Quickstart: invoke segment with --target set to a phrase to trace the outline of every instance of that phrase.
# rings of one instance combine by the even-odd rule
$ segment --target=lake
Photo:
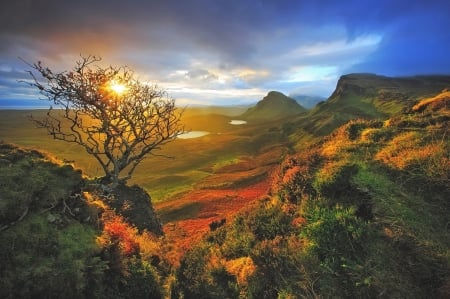
[[[179,135],[177,138],[184,139],[188,139],[201,137],[206,135],[210,134],[210,132],[204,131],[191,131]]]
[[[229,124],[234,125],[240,125],[247,124],[247,121],[241,120],[231,120],[229,123]]]

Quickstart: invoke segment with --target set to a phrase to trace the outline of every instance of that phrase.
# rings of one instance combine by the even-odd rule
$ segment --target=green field
[[[211,109],[192,108],[185,111],[183,119],[186,130],[199,130],[211,132],[206,136],[190,139],[178,139],[150,155],[139,165],[133,177],[128,183],[140,185],[150,193],[154,202],[164,201],[176,195],[193,189],[197,185],[205,185],[200,183],[204,178],[208,182],[214,181],[213,177],[217,169],[230,164],[238,163],[244,159],[250,159],[271,150],[274,144],[283,147],[283,138],[279,130],[273,130],[279,123],[273,123],[253,125],[249,124],[237,126],[229,124],[230,120],[234,119],[231,112],[237,113],[243,110],[223,108],[223,114],[219,114],[221,110],[217,107],[212,110],[213,114],[208,114]],[[61,161],[66,161],[83,170],[83,173],[91,177],[99,177],[103,175],[102,170],[93,157],[87,154],[82,147],[75,144],[52,139],[45,130],[36,128],[34,123],[27,118],[32,114],[35,118],[45,114],[46,110],[27,111],[19,110],[0,110],[0,141],[16,144],[23,147],[36,149],[46,152]],[[228,175],[229,184],[233,183],[233,175]],[[238,176],[238,180],[243,179]]]

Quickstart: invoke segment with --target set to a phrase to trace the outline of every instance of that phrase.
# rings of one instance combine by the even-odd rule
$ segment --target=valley
[[[186,249],[208,231],[210,222],[231,217],[243,207],[265,196],[269,190],[273,171],[287,153],[288,140],[281,130],[283,122],[278,120],[255,124],[238,122],[238,125],[231,123],[239,115],[230,115],[230,108],[210,107],[185,108],[183,121],[187,132],[203,132],[208,129],[208,134],[192,138],[180,138],[168,144],[141,163],[129,184],[136,184],[143,187],[149,194],[168,235],[181,244],[182,251]],[[37,117],[46,111],[0,110],[0,135],[2,141],[16,144],[22,147],[44,151],[59,160],[71,164],[76,168],[82,169],[84,174],[90,177],[95,177],[101,174],[94,158],[75,145],[53,140],[45,131],[34,128],[34,124],[27,118],[31,114]],[[242,109],[234,108],[233,112],[242,113]]]
[[[57,265],[67,263],[89,277],[111,277],[128,281],[127,287],[142,278],[141,274],[125,275],[124,268],[133,270],[136,257],[147,265],[153,276],[146,276],[146,283],[173,298],[296,298],[305,297],[372,298],[376,297],[399,298],[447,297],[450,293],[450,238],[448,233],[450,184],[449,171],[450,76],[420,76],[405,78],[392,78],[367,74],[350,74],[340,78],[334,94],[308,111],[278,92],[270,92],[255,107],[194,107],[184,109],[183,122],[187,131],[209,133],[195,138],[177,139],[143,161],[128,184],[141,186],[151,197],[151,208],[146,215],[155,210],[154,222],[162,224],[162,229],[142,232],[137,229],[138,220],[124,216],[134,206],[124,200],[116,203],[87,180],[79,201],[64,195],[81,184],[81,173],[72,170],[71,165],[82,170],[83,176],[91,178],[101,175],[93,159],[70,144],[53,140],[26,119],[30,112],[37,116],[45,111],[0,110],[0,134],[3,163],[0,169],[10,184],[1,185],[8,203],[0,207],[0,214],[8,221],[4,236],[8,241],[0,249],[10,267],[26,268],[21,256],[11,257],[8,245],[13,240],[27,249],[29,231],[34,231],[40,259],[44,263],[53,265],[47,255],[47,241],[61,252],[71,252],[58,255]],[[35,152],[16,149],[7,143],[48,153],[49,159]],[[78,248],[66,241],[76,235],[86,247]],[[30,186],[29,193],[19,192],[21,176]],[[46,273],[37,261],[33,273]],[[134,194],[139,191],[123,187],[122,194]],[[110,282],[89,283],[93,290]],[[57,242],[47,235],[51,233],[59,236]],[[63,198],[59,204],[53,202],[55,198]],[[80,276],[79,284],[84,283],[84,277]],[[18,162],[7,164],[15,158]]]

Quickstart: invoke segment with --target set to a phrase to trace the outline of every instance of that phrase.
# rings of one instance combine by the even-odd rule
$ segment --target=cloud
[[[62,70],[71,68],[80,55],[96,54],[102,56],[104,64],[127,65],[136,71],[141,80],[157,83],[182,101],[219,103],[257,101],[269,90],[278,90],[288,94],[292,92],[326,95],[331,93],[339,76],[347,72],[374,72],[387,75],[444,72],[450,69],[450,36],[445,28],[450,28],[450,20],[446,15],[450,6],[446,1],[356,1],[315,1],[269,0],[211,1],[205,0],[178,1],[174,0],[156,1],[132,0],[128,1],[80,0],[73,2],[50,0],[16,0],[0,2],[0,79],[3,89],[0,96],[24,96],[25,91],[15,85],[14,80],[24,78],[26,66],[17,57],[33,62],[41,60],[52,68]],[[16,69],[19,73],[7,71]]]

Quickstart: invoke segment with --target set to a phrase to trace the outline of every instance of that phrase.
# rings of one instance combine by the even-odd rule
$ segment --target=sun
[[[110,89],[114,92],[119,95],[123,93],[127,90],[127,87],[124,85],[115,81],[112,81],[110,85]]]

